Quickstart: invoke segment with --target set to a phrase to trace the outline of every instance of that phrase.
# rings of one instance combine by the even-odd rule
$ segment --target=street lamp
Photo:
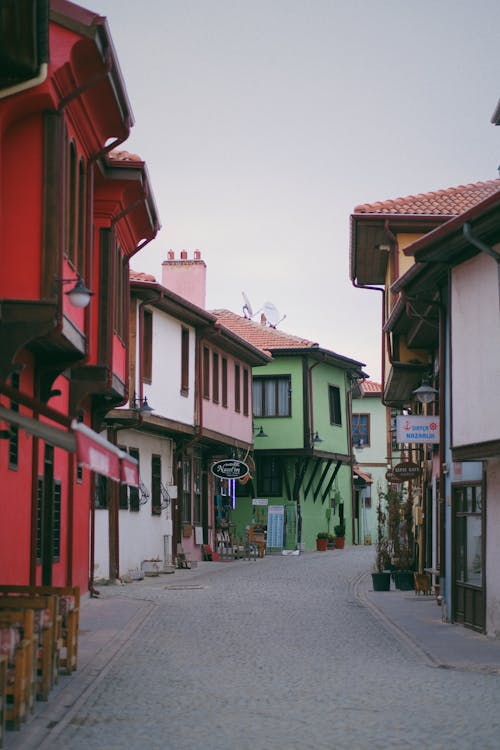
[[[435,397],[438,392],[436,389],[431,386],[428,378],[423,378],[421,386],[414,390],[412,392],[417,400],[422,404],[426,404],[430,403],[435,400]]]
[[[65,293],[67,295],[70,302],[75,308],[84,308],[88,306],[91,296],[93,296],[93,292],[87,288],[79,272],[76,279],[55,278],[62,285],[74,283],[74,286]]]

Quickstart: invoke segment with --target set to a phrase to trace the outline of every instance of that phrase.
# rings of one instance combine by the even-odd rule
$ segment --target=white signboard
[[[255,506],[267,506],[268,504],[268,499],[257,498],[253,498],[252,501],[252,505]]]
[[[404,415],[397,417],[396,425],[397,429],[397,435],[396,437],[397,443],[413,443],[417,444],[430,443],[434,444],[439,442],[439,432],[440,426],[439,421],[439,417],[433,416],[420,416]]]

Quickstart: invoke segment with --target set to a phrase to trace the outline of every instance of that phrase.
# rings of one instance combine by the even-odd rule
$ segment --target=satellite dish
[[[266,302],[263,308],[265,316],[271,327],[276,328],[278,325],[286,316],[282,316],[274,304],[270,302]]]
[[[242,292],[242,294],[244,301],[243,311],[245,315],[245,317],[247,317],[251,318],[254,314],[252,306],[245,292]],[[247,315],[248,312],[248,316]]]

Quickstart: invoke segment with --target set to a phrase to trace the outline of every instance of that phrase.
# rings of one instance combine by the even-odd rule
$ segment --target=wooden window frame
[[[234,402],[235,412],[240,413],[241,411],[241,369],[239,364],[235,363],[234,368]]]
[[[221,378],[222,400],[222,406],[227,409],[228,403],[228,361],[226,357],[222,357],[221,366]]]
[[[257,417],[264,417],[287,418],[292,417],[291,390],[291,377],[288,373],[287,375],[277,375],[269,377],[265,376],[257,377],[253,378],[253,414]],[[270,412],[266,397],[266,386],[274,382],[274,411]],[[280,390],[280,386],[286,381],[287,387],[287,399],[286,404],[281,404],[285,409],[285,413],[280,413],[280,400],[279,396]]]
[[[162,466],[161,455],[157,454],[152,454],[151,459],[151,514],[155,516],[161,515],[161,507],[162,499],[161,492],[162,470]]]
[[[181,384],[180,395],[186,397],[189,393],[189,344],[190,334],[189,329],[182,327],[181,330]]]
[[[371,432],[370,415],[369,413],[352,413],[352,438],[353,446],[361,448],[362,447],[369,447],[371,443],[370,436]],[[366,430],[364,431],[359,429],[363,424],[363,419],[366,423]],[[362,438],[362,443],[360,443],[358,438]]]
[[[258,497],[281,497],[283,494],[283,473],[281,463],[277,456],[259,456],[257,463],[257,487]]]
[[[77,258],[76,244],[78,220],[78,159],[76,145],[74,139],[71,139],[68,145],[67,188],[67,214],[66,247],[65,249],[67,258],[73,268],[76,268]]]
[[[140,496],[139,487],[129,486],[128,495],[129,493],[129,512],[139,512],[140,506]],[[138,448],[129,447],[128,452],[130,456],[140,461],[140,454]]]
[[[153,312],[144,308],[142,312],[143,319],[142,324],[142,344],[141,348],[142,366],[142,379],[145,384],[152,384],[153,364]]]
[[[192,520],[192,464],[191,457],[185,456],[182,460],[182,519],[183,523],[190,524]]]
[[[203,346],[203,398],[208,400],[210,397],[210,351],[207,346]]]
[[[329,416],[330,420],[330,424],[337,426],[342,426],[342,409],[340,387],[333,385],[329,385],[328,388]]]
[[[218,352],[214,351],[212,353],[212,402],[218,404],[219,402],[219,356]]]
[[[249,407],[250,399],[249,395],[250,381],[248,368],[243,368],[243,413],[245,416],[249,416]]]
[[[192,460],[193,472],[193,524],[201,525],[203,519],[202,516],[202,461],[200,457],[196,456]]]

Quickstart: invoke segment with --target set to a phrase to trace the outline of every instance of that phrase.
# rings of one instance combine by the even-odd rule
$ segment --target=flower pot
[[[151,577],[155,576],[159,576],[160,570],[163,565],[163,561],[157,560],[143,560],[141,563],[141,569],[144,575]]]
[[[377,572],[372,574],[373,591],[390,591],[390,572]]]
[[[345,542],[345,538],[343,537],[336,537],[335,540],[335,545],[336,549],[344,549]]]
[[[327,550],[328,540],[327,538],[318,538],[320,539],[316,539],[316,547],[317,551],[325,551]]]
[[[394,571],[394,580],[396,588],[400,590],[405,591],[414,590],[414,580],[413,571]]]

